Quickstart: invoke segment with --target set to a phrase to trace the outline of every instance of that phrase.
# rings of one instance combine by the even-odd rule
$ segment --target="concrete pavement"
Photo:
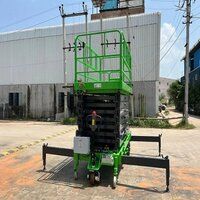
[[[74,199],[76,200],[89,199],[160,199],[170,200],[172,199],[200,199],[200,129],[198,128],[191,130],[177,130],[146,129],[136,128],[132,129],[133,134],[140,135],[154,135],[163,134],[162,141],[162,154],[170,156],[171,166],[170,192],[165,194],[165,174],[164,170],[132,166],[125,166],[121,171],[117,188],[114,191],[110,186],[112,182],[111,169],[107,168],[102,168],[102,181],[99,186],[91,187],[86,179],[86,163],[81,163],[79,171],[79,178],[76,182],[73,177],[73,161],[69,158],[50,155],[47,156],[47,168],[46,172],[42,172],[41,147],[43,142],[56,146],[63,147],[72,147],[73,137],[75,133],[76,126],[65,126],[54,123],[32,122],[6,122],[2,121],[0,124],[0,153],[6,149],[11,149],[22,144],[40,140],[46,137],[45,141],[41,141],[33,145],[9,154],[0,158],[0,199]],[[132,143],[131,148],[131,153],[135,155],[149,155],[157,156],[157,145],[148,143]],[[50,138],[47,137],[53,135],[55,136]]]

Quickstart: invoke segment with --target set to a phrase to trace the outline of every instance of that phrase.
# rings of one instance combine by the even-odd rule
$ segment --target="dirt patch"
[[[41,163],[41,156],[39,155],[34,155],[29,157],[22,161],[18,156],[18,153],[16,153],[1,159],[0,166],[0,178],[1,176],[0,183],[1,187],[0,194],[0,199],[6,198],[11,199],[13,195],[19,191],[20,191],[21,187],[32,187],[36,182],[36,181],[32,173],[31,173],[33,169],[38,169]],[[10,196],[11,194],[12,192],[12,196]]]

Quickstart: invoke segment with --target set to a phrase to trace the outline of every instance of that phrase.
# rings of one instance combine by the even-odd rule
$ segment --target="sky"
[[[64,4],[66,13],[82,11],[82,7],[81,4],[83,0],[37,0],[14,0],[10,1],[6,0],[1,0],[0,13],[0,32],[5,32],[19,30],[36,27],[43,27],[51,25],[61,25],[61,20],[58,8],[59,5]],[[183,11],[177,11],[177,7],[179,0],[145,0],[145,13],[161,12],[161,52],[160,59],[161,57],[160,70],[160,76],[164,77],[177,79],[183,76],[183,62],[180,62],[181,58],[184,56],[185,48],[183,48],[185,44],[185,30],[183,30],[185,25],[182,22],[184,21],[183,17],[184,13]],[[200,39],[200,0],[196,0],[196,2],[192,4],[192,14],[194,17],[192,20],[191,29],[190,48]],[[93,11],[92,6],[91,0],[84,0],[87,5],[90,13]],[[67,20],[67,23],[81,22],[83,20],[80,16],[79,18]],[[174,41],[176,43],[173,45]]]

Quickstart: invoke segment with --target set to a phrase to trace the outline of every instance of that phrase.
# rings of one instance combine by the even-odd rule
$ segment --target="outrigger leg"
[[[42,150],[43,166],[43,170],[47,169],[46,168],[46,155],[48,154],[57,155],[64,156],[73,157],[74,154],[73,149],[64,148],[54,147],[48,146],[48,142],[47,144],[43,144]]]
[[[161,140],[162,134],[157,135],[159,136],[136,136],[132,135],[131,137],[131,141],[134,142],[154,142],[158,143],[158,152],[160,157],[161,155]]]
[[[169,190],[169,186],[170,170],[170,165],[169,161],[168,156],[167,156],[163,158],[149,158],[145,157],[127,156],[122,156],[122,162],[123,164],[132,165],[143,166],[147,167],[162,168],[166,170],[166,192],[170,191]]]

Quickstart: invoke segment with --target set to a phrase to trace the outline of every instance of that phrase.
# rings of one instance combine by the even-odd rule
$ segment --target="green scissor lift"
[[[116,93],[124,95],[132,95],[132,83],[131,56],[129,47],[123,33],[117,30],[113,30],[111,31],[107,31],[94,33],[84,34],[77,36],[75,40],[75,80],[74,85],[75,93],[78,94],[82,93],[89,94],[97,94],[101,96],[101,94],[107,94],[111,95]],[[89,177],[90,183],[94,184],[95,180],[95,176],[99,174],[99,171],[102,165],[112,166],[114,170],[113,183],[113,187],[116,187],[116,184],[119,171],[119,168],[121,164],[121,157],[124,155],[128,155],[130,149],[129,145],[131,138],[131,133],[126,130],[117,148],[113,150],[110,149],[106,150],[104,149],[99,152],[96,152],[88,154],[87,155],[83,154],[74,153],[74,170],[75,178],[77,178],[78,165],[80,160],[83,160],[88,162],[87,168],[89,172]],[[99,54],[91,47],[94,46],[93,42],[98,40],[98,38],[101,39],[100,44],[97,48],[99,49]],[[117,38],[115,42],[111,44],[106,39],[111,36],[115,36]],[[110,66],[106,66],[109,60],[115,63],[111,70]],[[79,52],[79,48],[77,47],[81,45],[84,46],[83,50]],[[102,162],[102,157],[107,157],[107,162]],[[97,130],[95,134],[98,134]]]
[[[78,167],[80,161],[87,161],[88,177],[91,185],[100,180],[100,168],[104,165],[113,167],[113,181],[112,185],[115,189],[117,183],[119,171],[123,164],[162,168],[166,169],[166,183],[168,192],[169,180],[169,161],[168,157],[151,158],[143,157],[130,156],[130,141],[151,142],[159,142],[159,154],[161,157],[161,135],[157,136],[133,136],[129,130],[128,126],[129,110],[129,96],[132,95],[132,65],[130,49],[128,44],[122,32],[118,30],[111,30],[109,31],[88,33],[79,35],[75,38],[74,47],[74,64],[75,68],[74,81],[74,91],[77,101],[78,129],[74,138],[74,149],[70,149],[54,147],[50,147],[46,144],[43,145],[43,164],[45,170],[46,162],[46,154],[53,154],[73,157],[74,167],[74,178],[78,179]]]

